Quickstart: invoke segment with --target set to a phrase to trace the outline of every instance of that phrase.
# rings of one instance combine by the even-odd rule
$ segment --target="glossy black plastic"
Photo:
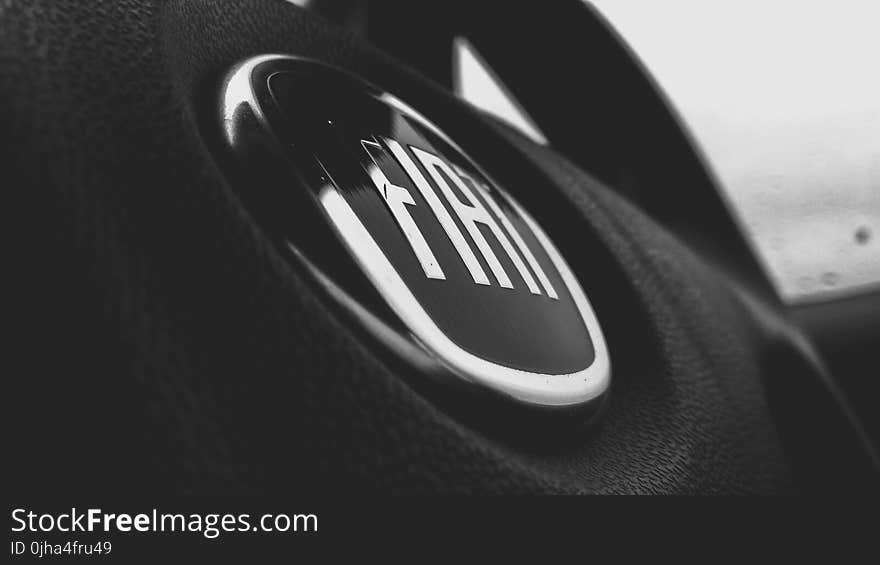
[[[365,276],[362,257],[358,257],[321,201],[328,190],[341,195],[433,322],[456,346],[476,357],[538,379],[581,378],[584,371],[608,366],[607,351],[597,325],[586,328],[582,305],[586,297],[575,300],[570,282],[558,270],[559,252],[550,253],[507,194],[437,127],[396,97],[349,74],[313,61],[269,56],[265,60],[247,63],[247,80],[240,84],[241,67],[227,78],[221,106],[225,140],[240,164],[236,191],[263,230],[339,304],[376,338],[419,373],[435,377],[435,381],[456,382],[457,387],[475,380],[428,346],[403,313],[378,292],[375,277]],[[484,232],[485,239],[511,280],[504,289],[482,254],[475,253],[489,280],[478,285],[411,176],[388,150],[391,141],[410,154],[423,151],[442,159],[462,175],[480,201],[496,203],[530,251],[555,292],[528,287],[497,238]],[[446,276],[441,280],[428,278],[370,174],[371,167],[378,167],[392,184],[405,188],[414,200],[407,209],[430,245]],[[508,393],[515,400],[548,408],[584,408],[602,399],[606,383],[596,393],[569,403],[536,399],[526,394]],[[467,233],[447,198],[444,205],[462,233]],[[417,166],[425,178],[431,178],[424,163]],[[478,248],[471,234],[466,241],[473,250]],[[458,188],[455,197],[467,201]]]

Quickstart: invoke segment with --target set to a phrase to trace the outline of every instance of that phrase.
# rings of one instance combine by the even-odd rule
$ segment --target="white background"
[[[645,63],[691,129],[721,181],[729,201],[781,295],[791,302],[816,300],[873,287],[880,283],[880,0],[761,0],[593,0],[593,4],[606,16]],[[465,97],[528,128],[514,110],[465,57],[461,70]]]

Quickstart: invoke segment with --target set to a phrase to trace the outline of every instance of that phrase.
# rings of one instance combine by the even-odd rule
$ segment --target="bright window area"
[[[615,26],[654,75],[692,131],[720,179],[729,202],[782,297],[790,302],[812,301],[880,287],[880,61],[880,3],[872,0],[814,1],[594,0],[594,4]],[[503,100],[503,89],[463,88],[465,96],[527,129],[532,128],[527,118],[516,116],[515,104]],[[487,79],[466,55],[460,67],[464,83]]]

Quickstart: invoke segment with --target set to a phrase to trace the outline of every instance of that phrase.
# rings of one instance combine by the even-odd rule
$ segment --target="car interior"
[[[880,287],[877,280],[830,292],[788,292],[729,194],[731,184],[673,96],[598,2],[335,0],[118,0],[111,2],[12,0],[0,3],[0,143],[12,222],[11,362],[7,367],[13,480],[19,492],[223,496],[331,493],[412,494],[650,494],[763,495],[875,493],[880,489],[880,379]],[[868,266],[880,264],[878,211],[864,209],[865,223],[846,227],[846,242]],[[515,112],[505,117],[473,101],[462,73],[467,64],[479,66]],[[864,164],[880,191],[877,151]],[[818,286],[839,282],[819,272]]]

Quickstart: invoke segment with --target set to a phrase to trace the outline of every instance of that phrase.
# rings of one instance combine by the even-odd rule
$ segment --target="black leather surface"
[[[583,282],[605,328],[614,366],[612,397],[598,426],[544,446],[478,430],[424,398],[375,357],[270,245],[243,210],[217,166],[199,108],[203,87],[243,57],[272,51],[313,56],[441,104],[459,105],[408,71],[283,1],[131,1],[95,2],[32,0],[7,2],[0,7],[0,134],[5,191],[21,198],[17,238],[26,249],[14,271],[24,275],[16,300],[19,363],[8,371],[17,482],[23,492],[36,489],[208,493],[348,491],[435,492],[758,493],[787,492],[793,483],[767,408],[751,329],[726,283],[632,206],[550,152],[521,141],[508,155],[529,156],[561,189],[541,188],[571,202],[565,213],[567,250],[590,254],[570,261],[592,269]],[[535,213],[553,235],[553,220],[539,209]]]

